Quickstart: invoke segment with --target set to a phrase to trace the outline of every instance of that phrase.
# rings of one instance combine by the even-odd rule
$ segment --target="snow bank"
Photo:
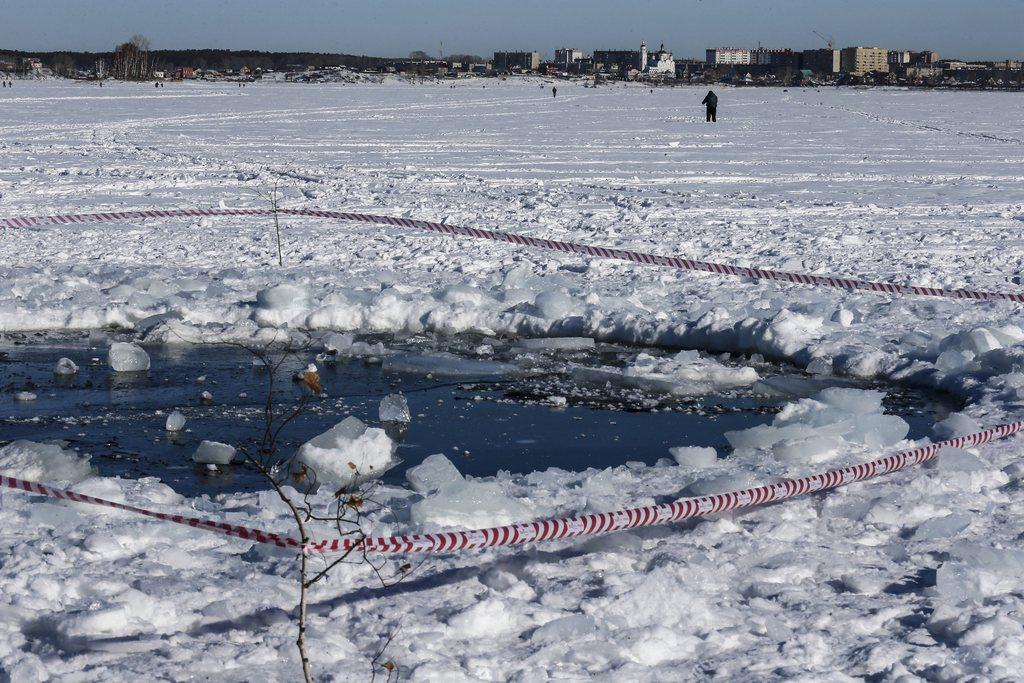
[[[58,445],[40,443],[24,440],[18,440],[0,448],[0,472],[12,477],[39,482],[53,482],[65,485],[77,483],[93,475],[94,471],[89,463],[89,456],[81,456],[71,450],[65,449]]]

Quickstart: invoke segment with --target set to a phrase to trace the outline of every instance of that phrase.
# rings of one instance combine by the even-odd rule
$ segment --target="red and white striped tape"
[[[678,500],[670,503],[574,517],[526,522],[499,527],[383,537],[336,538],[304,544],[299,540],[253,528],[179,515],[157,512],[81,494],[7,476],[0,475],[3,486],[60,499],[108,507],[252,541],[300,550],[307,553],[328,553],[352,550],[397,554],[446,552],[516,545],[567,538],[590,536],[643,527],[656,526],[717,513],[756,507],[810,493],[827,490],[893,472],[934,459],[943,447],[972,447],[1009,436],[1024,429],[1024,421],[1017,421],[971,434],[927,445],[864,463],[809,476],[731,492]]]
[[[530,237],[511,233],[487,230],[412,219],[334,211],[303,209],[279,209],[278,214],[388,225],[418,229],[451,236],[464,236],[608,259],[624,260],[645,265],[666,267],[724,275],[833,288],[897,294],[987,301],[1000,300],[1024,303],[1024,293],[993,292],[964,289],[949,289],[868,281],[842,277],[791,272],[710,262]],[[92,223],[145,218],[240,216],[267,216],[275,214],[272,209],[219,209],[144,210],[104,213],[22,217],[0,219],[0,228],[23,228],[57,224]]]

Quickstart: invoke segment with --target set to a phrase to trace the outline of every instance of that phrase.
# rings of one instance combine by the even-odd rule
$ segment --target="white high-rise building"
[[[721,47],[723,48],[706,49],[706,64],[713,66],[724,64],[751,64],[751,49]]]

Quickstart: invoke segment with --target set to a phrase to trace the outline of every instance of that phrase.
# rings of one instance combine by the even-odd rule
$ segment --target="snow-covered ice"
[[[380,476],[395,464],[396,445],[381,428],[369,427],[355,416],[349,416],[327,431],[309,440],[299,448],[295,459],[297,463],[307,468],[310,482],[331,484],[336,489],[349,486],[363,480]]]
[[[409,217],[691,258],[938,287],[1020,291],[1024,270],[1019,237],[1024,218],[1024,101],[1016,93],[832,89],[720,89],[719,124],[703,123],[699,88],[560,85],[557,100],[536,79],[412,85],[386,78],[382,84],[312,86],[175,83],[157,91],[142,84],[24,83],[0,97],[0,214],[7,216],[206,206],[263,207],[259,194],[281,179],[287,205]],[[1024,582],[1020,568],[1022,442],[1011,439],[945,456],[947,461],[738,515],[527,549],[433,557],[395,591],[377,589],[369,572],[349,566],[313,590],[309,639],[317,670],[334,681],[366,676],[366,660],[401,623],[388,654],[411,680],[679,680],[709,677],[985,680],[1016,679],[1024,649]],[[814,373],[945,390],[965,403],[959,415],[937,425],[934,438],[1017,419],[1024,404],[1024,321],[1016,304],[882,296],[716,277],[392,228],[287,217],[282,220],[284,267],[278,267],[271,221],[233,216],[221,219],[167,219],[23,229],[0,243],[0,331],[115,328],[136,332],[146,344],[271,341],[296,333],[477,333],[496,338],[583,338],[705,353],[632,369],[608,366],[606,381],[655,381],[686,387],[710,380],[755,381],[743,363],[711,362],[713,354],[758,354]],[[297,670],[289,612],[296,596],[293,559],[240,541],[114,512],[89,511],[19,492],[4,492],[0,506],[0,668],[10,680],[198,678],[292,680]],[[418,490],[380,487],[389,509],[368,518],[377,533],[612,510],[852,463],[901,447],[906,425],[880,412],[873,393],[826,393],[807,383],[774,387],[790,404],[768,428],[731,436],[737,450],[720,458],[681,450],[660,464],[472,479],[424,472]],[[165,511],[194,514],[286,532],[290,513],[267,492],[183,500],[158,481],[95,478],[71,462],[70,444],[4,445],[3,460],[31,477],[78,480],[82,491]],[[421,373],[502,374],[512,369],[434,358],[416,368]],[[324,336],[335,354],[379,355]],[[554,342],[528,342],[522,352],[537,355]],[[91,340],[101,357],[106,333]]]
[[[194,462],[200,464],[226,465],[231,463],[235,457],[236,451],[235,447],[224,443],[208,440],[202,440],[192,457]]]

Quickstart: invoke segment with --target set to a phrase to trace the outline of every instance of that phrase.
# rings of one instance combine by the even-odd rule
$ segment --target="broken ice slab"
[[[461,358],[452,354],[440,352],[424,354],[403,353],[385,358],[383,364],[384,371],[416,374],[429,374],[440,376],[489,377],[516,373],[519,369],[513,364],[501,362]]]
[[[552,338],[540,338],[522,339],[517,342],[516,346],[522,349],[533,351],[572,351],[593,349],[595,345],[594,339],[585,337],[556,337]]]
[[[400,394],[389,394],[382,399],[379,406],[379,418],[381,422],[392,422],[409,423],[411,420],[410,410],[406,398]]]

